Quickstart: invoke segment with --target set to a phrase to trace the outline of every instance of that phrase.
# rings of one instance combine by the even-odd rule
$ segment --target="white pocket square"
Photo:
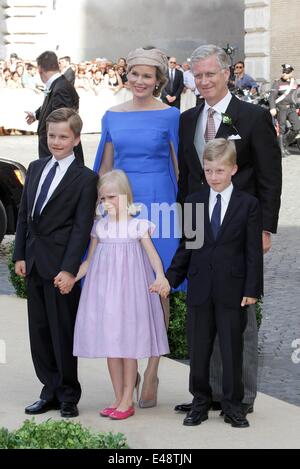
[[[231,135],[226,139],[231,140],[237,140],[241,139],[241,136],[238,134],[235,135],[235,134]]]

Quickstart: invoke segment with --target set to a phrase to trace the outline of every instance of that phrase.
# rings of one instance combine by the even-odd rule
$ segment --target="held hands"
[[[62,295],[70,293],[74,285],[76,280],[75,276],[67,272],[63,271],[62,270],[54,279],[54,286],[59,288],[60,292]]]
[[[243,297],[241,304],[242,307],[254,304],[257,302],[257,298],[247,297]]]
[[[157,293],[163,298],[167,298],[169,294],[171,289],[168,281],[165,276],[158,276],[151,286],[149,287],[149,291],[152,293]]]

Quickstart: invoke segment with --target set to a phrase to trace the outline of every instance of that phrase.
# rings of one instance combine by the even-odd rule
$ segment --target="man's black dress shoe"
[[[183,425],[188,426],[194,426],[199,425],[203,422],[208,419],[208,415],[207,412],[203,411],[201,412],[194,410],[190,410],[192,411],[189,411],[183,422]]]
[[[41,414],[51,410],[57,410],[61,407],[57,401],[48,401],[41,399],[31,405],[27,406],[25,409],[25,413],[31,415]]]
[[[242,413],[233,413],[231,414],[225,414],[224,417],[224,422],[227,423],[231,424],[232,427],[239,428],[245,428],[249,427],[249,423],[248,421]]]
[[[192,403],[185,403],[177,405],[174,407],[174,411],[187,413],[188,412],[192,409]],[[216,401],[212,401],[209,409],[215,411],[222,410],[221,403]]]
[[[188,412],[192,409],[192,403],[185,403],[177,405],[174,407],[174,411],[187,413]]]
[[[76,417],[80,414],[79,413],[76,403],[62,402],[60,408],[61,417],[68,418]]]
[[[242,411],[246,417],[247,414],[250,414],[254,412],[254,405],[252,404],[242,403]]]
[[[254,408],[253,404],[242,403],[242,408],[241,410],[244,415],[245,416],[254,412]],[[221,417],[224,416],[224,411],[222,410],[220,414]]]

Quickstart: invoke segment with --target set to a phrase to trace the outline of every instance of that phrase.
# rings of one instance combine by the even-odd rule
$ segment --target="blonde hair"
[[[140,211],[140,206],[133,204],[133,196],[131,186],[129,180],[124,171],[116,169],[108,172],[101,176],[99,180],[98,187],[98,194],[102,187],[108,184],[112,185],[116,188],[120,195],[127,195],[127,208],[129,215],[133,216],[137,215]]]
[[[231,165],[235,165],[237,161],[237,157],[235,144],[231,140],[227,140],[224,138],[217,138],[209,141],[205,146],[203,156],[203,160],[211,161],[221,160]]]

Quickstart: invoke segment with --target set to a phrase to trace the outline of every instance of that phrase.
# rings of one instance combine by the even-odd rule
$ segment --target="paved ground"
[[[188,366],[163,357],[159,370],[158,406],[150,409],[142,409],[136,408],[135,416],[124,421],[113,421],[108,418],[100,418],[97,411],[111,403],[112,391],[105,359],[79,359],[79,377],[83,391],[79,406],[80,416],[74,420],[96,432],[121,432],[125,434],[129,445],[132,449],[175,449],[167,453],[173,453],[180,449],[204,448],[209,449],[222,448],[226,449],[283,448],[300,448],[300,408],[260,393],[257,398],[254,413],[249,415],[250,429],[236,429],[225,423],[218,412],[209,412],[209,420],[196,427],[188,427],[181,425],[185,415],[173,412],[173,408],[176,403],[181,402],[187,397],[186,385],[188,381]],[[0,295],[0,425],[12,430],[17,428],[25,421],[24,407],[34,401],[39,395],[41,387],[36,377],[31,360],[27,327],[26,301],[12,296]],[[58,411],[52,411],[35,417],[38,423],[50,418],[60,419]],[[6,344],[6,362],[1,352],[1,338]],[[145,360],[141,360],[138,365],[142,374],[145,367]]]
[[[300,274],[300,204],[298,200],[300,193],[300,154],[283,159],[283,193],[278,234],[273,237],[273,247],[271,253],[265,256],[265,282],[264,317],[259,336],[259,391],[300,406],[300,363],[292,362],[292,353],[300,360],[300,290],[299,286]],[[0,137],[1,157],[16,159],[27,166],[33,158],[37,144],[35,135],[25,137]],[[0,294],[12,294],[12,289],[7,279],[6,256],[6,246],[0,248]],[[85,152],[87,165],[91,167],[99,139],[99,135],[84,135],[82,140]],[[293,348],[291,344],[299,338],[298,345]],[[21,155],[17,154],[19,148],[23,151]]]

